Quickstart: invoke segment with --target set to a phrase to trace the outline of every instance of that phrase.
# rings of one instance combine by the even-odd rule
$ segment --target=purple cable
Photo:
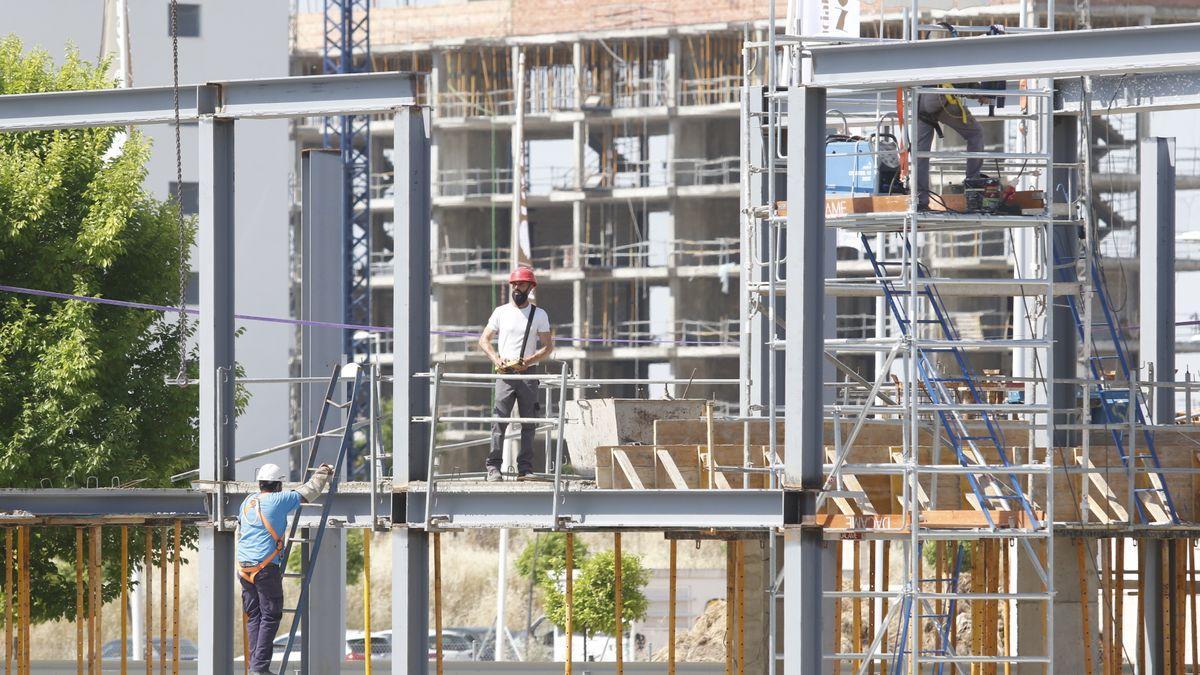
[[[4,285],[0,285],[0,291],[12,293],[66,300],[74,300],[95,304],[163,312],[179,312],[178,307],[92,297]],[[274,317],[245,314],[234,314],[235,319],[280,324],[355,330],[379,333],[392,333],[396,331],[393,327],[354,324]],[[618,344],[681,344],[699,346],[729,346],[736,343],[696,341],[688,343],[664,339],[618,339],[594,338],[554,337],[555,341],[564,342],[611,343]],[[466,337],[476,337],[473,332],[430,330],[431,334],[447,336]],[[188,314],[198,316],[200,313],[198,309],[184,308]]]

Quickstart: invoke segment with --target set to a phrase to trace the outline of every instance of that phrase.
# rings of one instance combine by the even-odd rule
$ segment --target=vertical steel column
[[[1175,273],[1175,138],[1154,137],[1141,140],[1140,149],[1139,254],[1142,273],[1140,279],[1140,325],[1139,363],[1154,363],[1155,381],[1173,381],[1175,365],[1174,344]],[[1146,589],[1156,589],[1145,594],[1144,618],[1148,660],[1143,672],[1156,675],[1164,672],[1164,598],[1175,591],[1173,585],[1168,585],[1166,594],[1157,592],[1162,587],[1163,539],[1143,539],[1140,563]],[[1174,390],[1162,387],[1154,393],[1155,405],[1147,422],[1170,424],[1174,418]]]
[[[826,91],[822,88],[792,87],[788,94],[788,201],[787,254],[791,264],[786,275],[786,291],[792,307],[786,318],[786,337],[789,347],[785,354],[785,430],[784,487],[800,490],[800,515],[814,514],[816,495],[821,486],[823,458],[823,360],[825,296],[824,292],[825,244],[824,200]],[[787,628],[784,649],[784,673],[791,675],[822,673],[822,543],[819,530],[791,530],[784,534],[784,616]]]
[[[426,109],[412,104],[398,109],[395,116],[395,214],[394,301],[395,341],[393,371],[395,377],[393,419],[393,483],[400,487],[427,478],[426,455],[429,427],[411,422],[412,416],[429,414],[429,381],[410,376],[429,370],[430,254],[429,228],[430,218],[430,136]],[[392,578],[395,585],[392,596],[392,671],[395,675],[427,673],[428,666],[428,533],[422,529],[407,529],[403,512],[393,517],[392,544]]]
[[[201,86],[202,110],[206,112],[199,123],[199,272],[201,321],[199,327],[200,373],[200,448],[199,479],[207,481],[233,480],[235,449],[235,421],[233,371],[235,359],[234,348],[234,121],[212,116],[215,93]],[[199,674],[220,675],[233,672],[233,605],[234,533],[219,522],[216,528],[200,528],[199,553]]]
[[[1071,310],[1065,297],[1057,297],[1053,301],[1054,325],[1058,327],[1053,338],[1051,365],[1055,381],[1077,379],[1079,340]],[[1052,226],[1056,256],[1064,261],[1064,265],[1058,272],[1053,271],[1055,282],[1069,283],[1079,281],[1075,266],[1067,263],[1080,255],[1081,238],[1076,224],[1069,222]],[[1078,118],[1073,115],[1055,115],[1053,121],[1053,162],[1059,165],[1079,162],[1078,135]],[[1077,185],[1077,171],[1063,167],[1054,169],[1051,184],[1053,190],[1052,201],[1069,206],[1076,198],[1081,186]],[[1069,411],[1078,409],[1076,398],[1077,384],[1059,383],[1051,394],[1054,411]],[[1080,434],[1075,431],[1064,430],[1055,432],[1054,444],[1059,447],[1075,445]],[[1033,257],[1028,268],[1022,271],[1027,276],[1032,276]],[[1073,421],[1055,419],[1057,423]]]
[[[340,223],[344,188],[341,180],[343,169],[339,152],[327,149],[311,149],[302,151],[301,164],[302,211],[299,248],[301,256],[301,296],[297,313],[302,320],[336,322],[343,316],[346,302],[343,258],[345,239]],[[343,334],[339,330],[306,325],[300,328],[301,377],[327,378],[333,366],[345,358]],[[303,437],[315,433],[327,386],[324,381],[301,384],[300,415]],[[292,451],[292,480],[304,481],[309,477],[301,474],[307,446],[299,446]],[[338,449],[337,443],[323,443],[317,462],[335,463]],[[331,410],[326,429],[337,428],[340,411]],[[344,388],[339,387],[334,396],[344,398]]]
[[[306,150],[302,153],[301,288],[300,319],[319,321],[335,321],[346,315],[347,296],[345,283],[344,248],[349,244],[341,225],[345,185],[342,159],[337,150]],[[309,588],[311,595],[301,622],[300,666],[303,673],[337,673],[342,658],[345,623],[345,540],[341,528],[328,528],[325,533]],[[334,365],[343,362],[345,345],[343,331],[304,325],[301,329],[301,376],[326,378]],[[302,383],[301,410],[302,433],[306,436],[315,433],[326,390],[325,382]],[[293,452],[292,472],[294,480],[303,481],[310,477],[302,474],[304,446]],[[335,464],[338,448],[337,443],[324,443],[316,462]],[[337,428],[339,411],[331,409],[326,428]],[[337,387],[334,397],[345,398],[345,388]],[[308,543],[303,545],[305,560],[312,552]]]
[[[1155,382],[1170,382],[1174,380],[1175,360],[1175,138],[1154,137],[1141,140],[1141,172],[1138,249],[1140,261],[1140,332],[1139,363],[1154,365]],[[1154,406],[1149,412],[1154,424],[1172,424],[1175,416],[1174,389],[1158,388],[1152,395]]]

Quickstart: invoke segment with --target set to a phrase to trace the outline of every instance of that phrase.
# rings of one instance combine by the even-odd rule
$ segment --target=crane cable
[[[179,237],[178,294],[178,328],[179,368],[176,381],[180,386],[188,385],[187,360],[187,326],[186,293],[189,254],[183,210],[183,190],[181,144],[179,67],[178,48],[178,0],[170,0],[170,15],[172,50],[173,102],[176,177],[175,188],[176,212]]]

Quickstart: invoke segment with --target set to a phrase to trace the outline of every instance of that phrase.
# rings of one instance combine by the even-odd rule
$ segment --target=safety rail
[[[711,185],[718,186],[737,185],[740,179],[740,158],[735,156],[715,158],[681,158],[673,161],[674,176],[675,184],[682,187]]]
[[[511,168],[503,167],[490,168],[440,169],[433,184],[436,195],[444,197],[462,197],[504,195],[511,194],[513,186],[513,172]]]
[[[598,80],[595,75],[597,71],[586,70],[582,81],[583,95],[582,105],[584,110],[608,108],[619,109],[630,109],[668,106],[671,102],[670,91],[665,62],[656,60],[646,64],[651,70],[661,70],[649,77],[630,76],[628,71],[614,64],[613,77],[606,83]]]
[[[394,178],[394,172],[373,172],[370,176],[370,193],[371,199],[377,199],[390,198],[393,196]]]
[[[961,261],[965,260],[970,261],[986,258],[993,259],[1000,259],[1007,263],[1010,255],[1010,248],[1006,231],[997,229],[953,232],[933,232],[928,235],[930,239],[927,245],[931,258],[936,262],[952,260]]]
[[[742,81],[742,75],[731,75],[721,77],[690,79],[679,79],[679,98],[678,105],[683,106],[700,106],[730,104],[737,104],[741,101]]]
[[[425,487],[426,493],[424,524],[427,529],[435,530],[443,527],[443,516],[435,511],[439,485],[453,481],[478,481],[485,477],[484,472],[466,472],[438,473],[443,466],[442,458],[452,451],[485,443],[484,439],[473,439],[463,442],[440,444],[437,431],[445,428],[446,423],[489,425],[494,422],[525,423],[534,424],[551,435],[553,460],[545,473],[534,473],[535,479],[550,480],[553,486],[548,496],[552,501],[551,517],[545,526],[555,529],[565,526],[558,516],[567,480],[581,478],[563,473],[565,442],[563,429],[567,420],[565,403],[568,390],[630,385],[699,386],[736,386],[739,380],[724,378],[582,378],[571,375],[567,362],[562,362],[558,374],[511,374],[446,372],[441,364],[434,364],[431,371],[412,374],[416,378],[429,379],[432,385],[430,407],[431,414],[412,416],[411,421],[417,424],[428,424],[432,431],[427,450],[428,455],[429,477]],[[521,381],[536,381],[546,385],[547,392],[556,391],[558,406],[548,396],[546,405],[547,417],[516,417],[492,418],[490,407],[480,415],[464,413],[462,408],[440,404],[442,394],[446,387],[489,387],[498,380]],[[454,527],[453,521],[446,521],[445,527]],[[773,466],[768,470],[775,472],[781,467]]]
[[[516,114],[512,88],[471,92],[463,92],[447,91],[439,92],[436,101],[435,112],[438,117],[453,118],[507,116]]]
[[[482,274],[507,273],[511,265],[510,249],[506,247],[500,247],[492,249],[480,247],[443,247],[438,249],[438,257],[435,263],[435,273],[440,274]]]
[[[449,449],[438,447],[438,435],[439,421],[487,424],[495,422],[508,422],[540,424],[553,424],[555,428],[556,444],[553,466],[554,500],[552,525],[557,526],[558,496],[562,486],[562,463],[564,444],[565,405],[568,383],[568,365],[564,362],[561,366],[559,381],[558,413],[556,417],[538,418],[526,418],[522,417],[500,418],[483,417],[477,418],[442,415],[439,403],[443,387],[482,381],[515,381],[545,379],[537,375],[489,374],[450,374],[444,376],[441,364],[435,364],[431,374],[432,385],[430,417],[412,417],[413,423],[428,423],[430,428],[427,460],[428,474],[424,521],[426,529],[436,529],[438,525],[434,510],[436,506],[438,483],[443,480],[479,477],[479,474],[468,473],[440,474],[439,469],[443,468],[442,458]],[[513,412],[520,409],[514,404]]]

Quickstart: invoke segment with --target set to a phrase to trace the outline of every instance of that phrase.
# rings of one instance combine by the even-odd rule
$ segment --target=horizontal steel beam
[[[997,36],[984,36],[953,39],[819,47],[806,50],[804,84],[817,87],[876,88],[956,82],[1043,77],[1062,78],[1089,74],[1094,76],[1200,70],[1200,23]]]
[[[577,489],[561,493],[559,510],[562,527],[578,530],[644,529],[651,530],[767,529],[800,524],[799,503],[795,493],[781,490],[625,490]],[[437,490],[431,514],[436,526],[448,528],[552,528],[552,493],[548,490],[515,490],[502,486],[464,490],[442,487]],[[393,522],[407,522],[410,527],[424,527],[426,494],[422,484],[412,484],[409,492],[396,494]]]
[[[418,74],[397,72],[313,76],[233,81],[214,83],[219,89],[219,101],[215,114],[222,117],[245,118],[271,118],[388,112],[402,105],[409,105],[414,102],[415,80]]]
[[[0,520],[27,518],[85,519],[127,516],[131,518],[161,519],[208,520],[209,501],[204,493],[188,489],[130,488],[95,488],[73,489],[50,488],[46,489],[0,489]]]
[[[766,530],[800,523],[798,492],[778,490],[624,490],[574,489],[561,493],[559,513],[564,527],[582,530],[640,529],[657,530]],[[180,519],[199,525],[214,525],[214,490],[208,484],[198,489],[122,488],[54,489],[0,489],[0,525],[7,520],[49,519],[61,521],[102,519],[161,520]],[[552,492],[546,484],[533,489],[472,483],[468,486],[449,486],[438,489],[432,515],[441,527],[500,528],[552,528]],[[425,484],[418,483],[408,492],[380,491],[376,496],[376,512],[393,516],[391,523],[424,529]],[[330,514],[333,527],[370,527],[371,495],[363,483],[348,483],[334,499]],[[233,527],[242,501],[255,490],[250,483],[226,483],[223,499],[224,528]],[[324,496],[314,504],[300,509],[301,527],[312,526],[318,523]]]
[[[371,494],[365,489],[366,483],[357,483],[342,483],[349,489],[340,491],[334,497],[330,511],[330,525],[337,527],[371,527]],[[230,520],[237,518],[239,508],[246,497],[258,490],[254,488],[236,487],[226,490],[224,498],[225,527],[229,529],[234,525]],[[320,507],[328,498],[327,493],[309,505],[300,506],[300,527],[318,526],[322,511]],[[385,516],[390,513],[392,495],[390,491],[381,491],[376,494],[376,512]]]
[[[180,87],[180,122],[193,122],[203,115],[240,119],[375,113],[388,111],[413,102],[416,74],[388,72],[226,81]],[[0,131],[21,131],[165,123],[174,121],[174,90],[170,87],[142,87],[138,88],[74,91],[0,96]]]
[[[1200,107],[1200,69],[1190,71],[1166,73],[1129,73],[1092,78],[1091,107],[1093,114],[1115,114],[1157,111]],[[1061,99],[1060,105],[1062,110],[1068,112],[1077,112],[1081,109],[1082,83],[1078,78],[1058,82]]]

